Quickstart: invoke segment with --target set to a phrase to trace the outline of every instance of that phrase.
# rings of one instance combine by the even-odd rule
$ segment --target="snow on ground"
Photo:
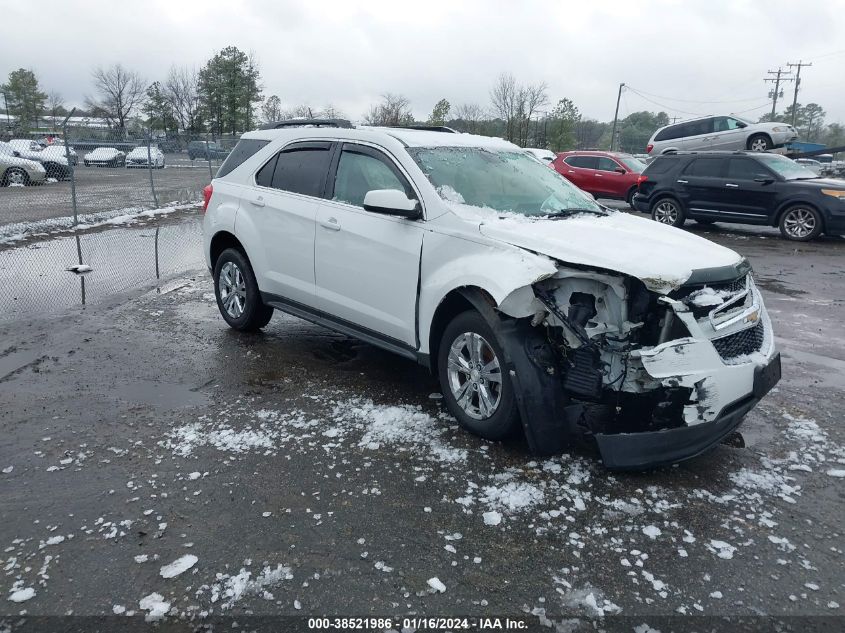
[[[192,202],[170,205],[153,209],[147,209],[143,207],[127,207],[113,210],[79,215],[78,219],[79,223],[75,227],[72,216],[22,222],[0,225],[0,245],[11,244],[35,237],[47,237],[57,234],[63,234],[83,231],[106,226],[127,226],[148,220],[154,217],[198,208],[199,202]]]
[[[166,579],[173,578],[192,568],[198,561],[198,556],[187,554],[170,563],[161,567],[160,572],[161,577]]]

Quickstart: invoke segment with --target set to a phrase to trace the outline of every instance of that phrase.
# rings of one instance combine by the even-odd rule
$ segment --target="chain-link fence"
[[[92,303],[106,296],[147,284],[178,271],[202,267],[201,238],[198,208],[203,190],[238,139],[214,138],[206,134],[158,136],[149,132],[132,136],[109,128],[63,128],[53,133],[7,137],[0,146],[0,320],[61,306]]]

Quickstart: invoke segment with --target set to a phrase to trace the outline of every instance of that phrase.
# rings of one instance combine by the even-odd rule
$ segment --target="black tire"
[[[11,167],[6,170],[3,180],[3,185],[9,185],[13,183],[26,186],[30,184],[30,179],[26,171],[18,167]]]
[[[686,218],[682,206],[675,198],[666,196],[657,199],[651,206],[651,216],[654,221],[674,227],[681,227],[684,223]]]
[[[446,327],[441,338],[438,352],[437,369],[444,400],[448,409],[463,428],[485,439],[497,441],[514,435],[520,427],[520,420],[513,386],[508,372],[505,367],[503,350],[493,331],[478,312],[471,310],[457,315]],[[499,364],[499,376],[501,380],[495,409],[491,415],[479,419],[469,415],[459,403],[452,391],[448,369],[448,361],[452,345],[466,333],[480,335],[488,347],[487,352],[492,351]],[[494,381],[487,381],[482,377],[478,377],[482,382],[469,398],[471,407],[473,398],[480,406],[481,398],[479,391],[483,388],[487,394],[496,395]],[[464,373],[465,380],[462,384],[472,383],[472,379]],[[483,359],[490,363],[488,356]]]
[[[262,302],[259,289],[251,266],[247,258],[240,250],[230,248],[223,251],[216,261],[213,274],[215,295],[220,313],[228,325],[234,329],[247,332],[259,330],[268,324],[273,315],[274,309]],[[221,285],[226,285],[226,280],[221,284],[221,274],[228,274],[231,279],[232,269],[227,264],[233,265],[241,276],[243,289],[242,306],[240,312],[236,309],[227,308],[224,304],[224,299],[221,295]],[[241,298],[239,293],[237,298]]]
[[[625,202],[632,208],[634,208],[633,201],[633,196],[637,193],[638,189],[636,186],[630,188],[626,195]]]
[[[786,240],[804,242],[813,240],[823,232],[823,221],[819,212],[814,208],[805,204],[795,204],[786,209],[781,215],[778,225],[782,235]]]
[[[753,151],[767,151],[773,148],[773,144],[771,138],[765,134],[754,134],[747,140],[747,149]]]

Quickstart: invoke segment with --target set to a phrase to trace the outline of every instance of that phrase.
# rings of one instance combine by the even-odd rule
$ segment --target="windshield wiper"
[[[567,217],[581,213],[590,213],[600,215],[606,215],[605,211],[601,209],[581,208],[568,208],[553,211],[541,214],[540,217],[545,217],[551,219]]]

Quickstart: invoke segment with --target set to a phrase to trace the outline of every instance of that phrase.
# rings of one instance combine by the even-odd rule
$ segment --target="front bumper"
[[[746,415],[781,378],[780,354],[775,353],[767,365],[755,367],[754,387],[749,395],[725,407],[715,420],[697,425],[651,432],[611,434],[596,434],[596,439],[604,466],[612,470],[639,470],[677,463],[700,455],[712,449],[740,425]]]

